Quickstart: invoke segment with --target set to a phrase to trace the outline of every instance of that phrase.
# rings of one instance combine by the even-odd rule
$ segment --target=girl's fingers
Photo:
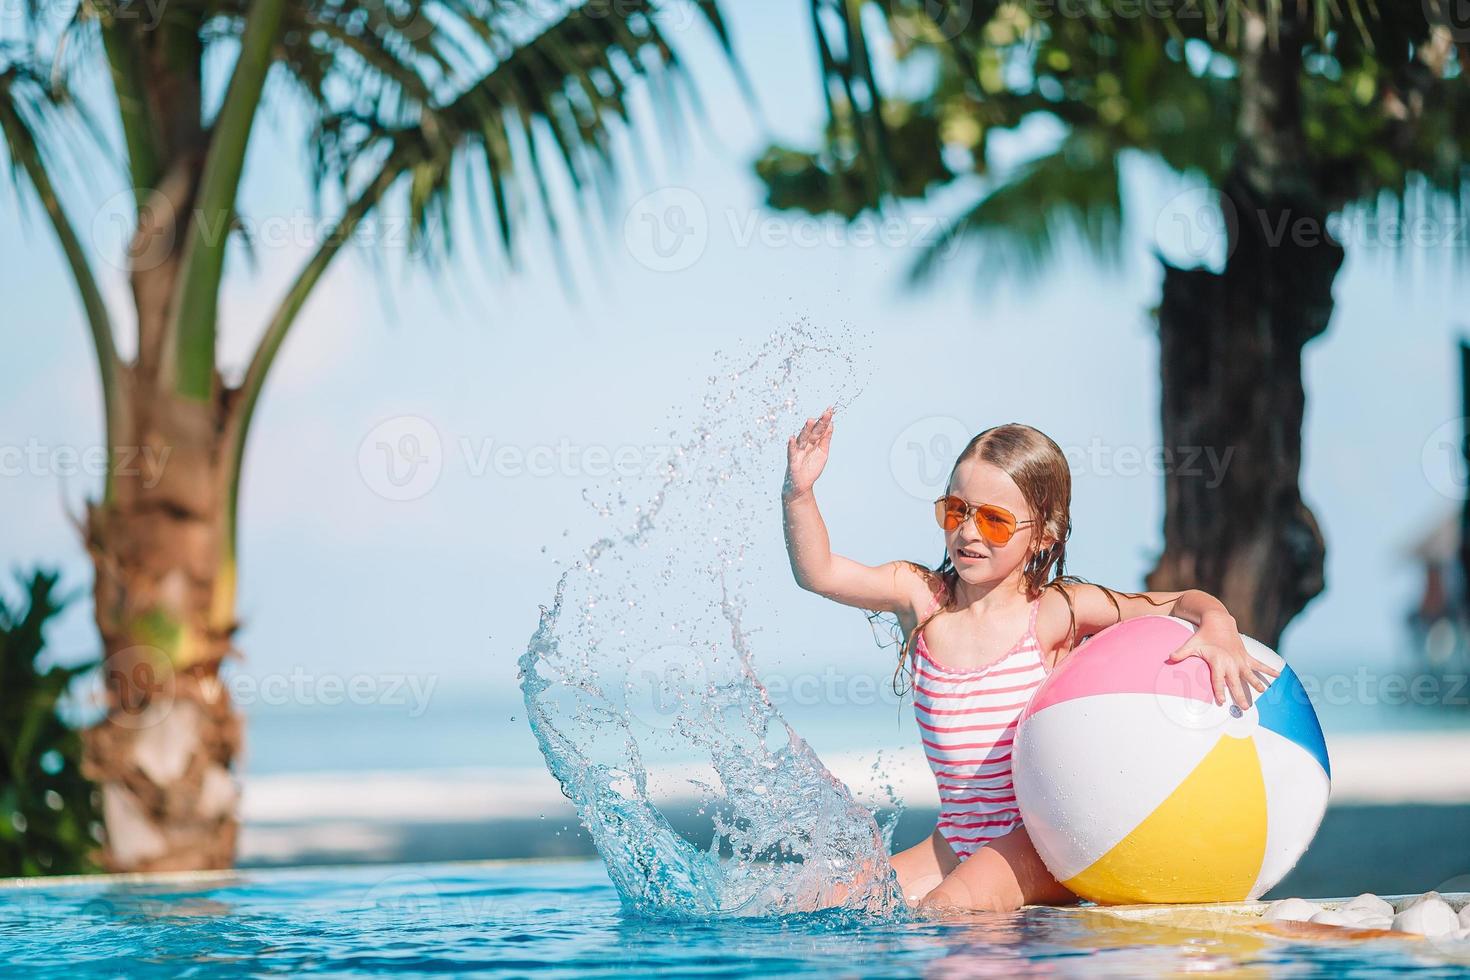
[[[1250,658],[1253,665],[1252,670],[1258,672],[1263,673],[1271,677],[1275,678],[1280,676],[1280,670],[1262,662],[1254,658]]]
[[[1233,672],[1229,678],[1229,684],[1236,703],[1242,710],[1250,707],[1253,700],[1249,689],[1239,674]]]
[[[830,405],[821,416],[814,418],[809,417],[795,438],[798,445],[805,445],[815,437],[820,437],[822,432],[830,428],[830,423],[835,407]]]
[[[1218,657],[1214,657],[1204,651],[1200,651],[1198,655],[1205,661],[1209,669],[1213,691],[1217,705],[1224,705],[1226,697],[1226,679],[1224,673],[1220,668]]]

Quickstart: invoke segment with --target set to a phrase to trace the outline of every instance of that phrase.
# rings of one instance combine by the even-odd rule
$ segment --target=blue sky
[[[1161,545],[1161,482],[1136,456],[1157,445],[1157,346],[1147,311],[1159,294],[1158,248],[1183,260],[1166,219],[1190,185],[1138,159],[1126,166],[1130,238],[1118,267],[1103,268],[1071,248],[1036,283],[1016,283],[957,257],[927,289],[906,291],[901,274],[933,224],[979,191],[974,185],[906,209],[877,245],[834,225],[767,214],[750,163],[771,137],[803,142],[820,128],[822,105],[804,3],[731,5],[735,43],[756,84],[761,116],[751,114],[702,29],[678,31],[708,110],[677,155],[653,150],[653,174],[632,171],[607,227],[569,243],[578,289],[569,296],[536,231],[525,237],[523,272],[512,275],[476,264],[465,248],[448,280],[405,267],[391,239],[383,271],[352,254],[334,266],[287,344],[252,433],[242,497],[241,671],[416,672],[437,678],[440,689],[511,701],[515,663],[565,560],[595,536],[597,520],[581,491],[607,486],[601,452],[642,459],[701,393],[716,350],[758,340],[800,318],[851,332],[867,384],[837,425],[832,462],[817,488],[837,549],[863,561],[939,558],[922,472],[952,435],[1015,419],[1038,426],[1078,456],[1071,569],[1104,584],[1136,588]],[[1459,397],[1453,346],[1469,298],[1446,247],[1396,256],[1354,244],[1335,287],[1337,310],[1327,334],[1308,348],[1305,492],[1329,539],[1328,590],[1288,630],[1283,653],[1335,665],[1389,661],[1403,643],[1401,623],[1416,582],[1405,548],[1454,505],[1449,494],[1465,485],[1449,454]],[[45,222],[28,206],[29,220],[0,223],[0,288],[6,298],[0,377],[0,447],[88,448],[101,439],[95,376],[79,306]],[[267,232],[254,269],[234,255],[223,304],[226,361],[235,365],[307,248],[289,228],[310,212],[288,107],[257,127],[244,190],[244,211]],[[70,518],[96,481],[47,465],[0,473],[4,566],[60,565],[73,587],[87,584],[91,571]],[[774,581],[763,614],[770,651],[797,651],[808,663],[886,662],[862,617]],[[439,440],[437,481],[408,501],[373,463],[378,445],[424,432],[420,418]],[[87,607],[79,602],[51,634],[60,655],[81,658],[96,649]],[[105,250],[117,245],[105,200],[123,188],[97,181],[78,221]],[[694,250],[661,255],[647,235],[649,220],[696,229]],[[1013,160],[1045,148],[1056,132],[1040,124],[1002,147]],[[768,567],[781,568],[777,494],[781,473],[770,479]],[[126,282],[103,258],[112,306],[126,316]]]

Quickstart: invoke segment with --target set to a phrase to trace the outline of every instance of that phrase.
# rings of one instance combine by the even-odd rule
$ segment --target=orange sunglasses
[[[958,496],[947,495],[935,500],[936,520],[945,531],[955,531],[972,513],[977,530],[986,541],[995,546],[1003,546],[1009,542],[1019,527],[1035,522],[1031,520],[1018,521],[1013,513],[997,505],[985,504],[972,505]]]

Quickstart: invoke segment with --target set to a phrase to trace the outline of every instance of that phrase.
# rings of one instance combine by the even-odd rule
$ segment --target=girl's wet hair
[[[988,429],[975,436],[958,456],[950,473],[950,482],[961,463],[976,458],[1002,470],[1013,480],[1028,505],[1034,523],[1029,526],[1031,550],[1022,573],[1027,600],[1036,600],[1045,590],[1056,588],[1068,604],[1070,619],[1067,647],[1075,643],[1076,619],[1071,596],[1063,586],[1089,584],[1079,577],[1065,574],[1066,545],[1070,535],[1071,472],[1063,451],[1050,437],[1029,425],[1010,423]],[[918,636],[933,617],[952,607],[959,576],[946,549],[940,564],[933,571],[913,562],[913,569],[929,582],[940,604],[918,624],[902,644],[893,681],[895,692],[901,695],[912,686],[914,646]],[[1116,595],[1137,596],[1096,586],[1102,590],[1122,618]]]

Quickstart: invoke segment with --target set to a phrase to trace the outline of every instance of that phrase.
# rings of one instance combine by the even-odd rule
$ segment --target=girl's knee
[[[916,876],[906,880],[901,876],[899,880],[900,888],[906,903],[912,906],[919,906],[922,902],[943,880],[943,876],[938,874]]]
[[[919,905],[920,910],[935,912],[955,911],[972,912],[994,912],[1007,913],[1019,910],[1022,905],[1012,897],[989,889],[968,887],[965,883],[948,879],[927,895]]]

